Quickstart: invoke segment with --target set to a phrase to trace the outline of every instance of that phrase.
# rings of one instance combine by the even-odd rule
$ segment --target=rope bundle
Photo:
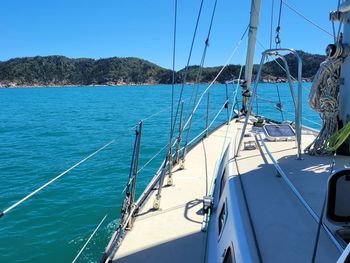
[[[340,84],[340,69],[342,62],[341,58],[333,59],[329,57],[326,61],[322,62],[314,80],[309,96],[309,104],[311,108],[320,113],[323,124],[322,128],[318,135],[310,145],[306,147],[305,152],[311,155],[327,155],[331,154],[330,150],[327,147],[327,142],[332,135],[338,130],[338,123],[337,119],[339,102],[338,104],[338,96]]]

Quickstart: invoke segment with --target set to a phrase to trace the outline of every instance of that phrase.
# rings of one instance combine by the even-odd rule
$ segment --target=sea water
[[[171,110],[171,84],[151,86],[84,87],[30,88],[0,89],[0,211],[5,209],[116,137],[114,143],[13,210],[0,219],[0,262],[71,262],[103,217],[107,214],[107,218],[79,258],[80,262],[98,262],[111,236],[117,225],[130,165],[135,135],[134,126],[144,118],[141,142],[139,169],[169,141]],[[260,84],[259,89],[259,99],[254,105],[254,112],[276,120],[294,120],[294,109],[288,84]],[[210,89],[209,106],[209,123],[226,101],[226,86],[217,84]],[[139,195],[154,175],[165,155],[165,150],[139,173],[137,180],[137,194]],[[194,116],[190,135],[192,139],[206,126],[206,109],[208,96],[204,95]],[[319,129],[320,119],[316,113],[309,109],[307,99],[310,83],[305,83],[303,89],[303,124]],[[183,115],[186,122],[193,107],[193,103],[208,85],[200,85],[196,96],[196,86],[186,85],[183,94],[185,111]],[[227,120],[227,111],[224,107],[212,128]],[[175,89],[174,102],[174,116],[176,112],[181,85],[176,85]],[[235,84],[227,86],[231,106]],[[286,113],[282,114],[275,108],[280,99]],[[241,102],[240,90],[236,99]],[[178,132],[177,124],[174,132]]]

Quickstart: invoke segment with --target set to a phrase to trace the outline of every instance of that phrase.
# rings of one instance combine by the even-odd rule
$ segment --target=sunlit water
[[[91,87],[0,89],[0,210],[4,210],[12,204],[71,166],[117,136],[154,113],[161,112],[144,122],[141,143],[140,168],[168,142],[170,125],[170,108],[171,86],[160,86]],[[97,262],[117,225],[125,185],[129,170],[135,133],[133,129],[127,132],[113,144],[30,199],[0,219],[0,262],[71,262],[104,215],[109,215],[80,258],[80,262]],[[259,98],[259,108],[253,111],[272,119],[281,120],[283,115],[274,108],[278,100],[276,84],[261,84],[259,88],[259,95],[269,101]],[[210,122],[226,100],[225,85],[213,85],[210,95]],[[155,173],[164,157],[164,152],[139,173],[137,189],[139,195]],[[190,137],[194,137],[204,128],[207,99],[206,95],[194,118]],[[284,110],[290,112],[294,111],[288,85],[279,84],[280,95]],[[303,89],[304,106],[303,117],[320,123],[319,116],[308,108],[306,100],[310,84],[306,83]],[[185,106],[186,111],[183,117],[188,118],[192,86],[186,86],[184,90]],[[225,108],[212,127],[226,120],[227,113]],[[293,121],[294,115],[285,112],[283,119]],[[303,124],[316,128],[320,127],[303,119]],[[175,93],[176,103],[181,86],[176,86]],[[228,91],[232,99],[233,86],[231,84]],[[207,87],[202,85],[200,91]]]

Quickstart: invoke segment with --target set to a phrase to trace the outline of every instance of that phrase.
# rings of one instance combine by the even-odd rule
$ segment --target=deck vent
[[[272,141],[288,141],[295,140],[295,133],[292,127],[288,124],[265,124],[263,128],[267,140]]]

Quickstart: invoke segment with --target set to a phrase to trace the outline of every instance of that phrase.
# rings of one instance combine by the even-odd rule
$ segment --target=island
[[[172,84],[173,71],[162,67],[143,59],[130,57],[121,58],[117,57],[98,59],[84,58],[70,58],[54,55],[56,56],[43,56],[16,58],[0,62],[0,87],[38,87],[61,86],[86,86],[143,85]],[[186,83],[206,83],[211,82],[223,66],[201,68],[197,65],[193,65],[175,72],[175,83],[182,83],[184,78],[184,74],[186,74]],[[322,55],[310,54],[302,51],[298,51],[303,60],[303,81],[311,81],[318,70],[320,63],[327,58]],[[274,61],[265,63],[262,73],[262,82],[286,82],[285,71]],[[241,65],[228,65],[217,79],[217,83],[224,83],[228,80],[238,79]],[[293,76],[297,76],[297,60],[289,53],[286,58],[290,66],[290,71]],[[254,65],[253,75],[257,73],[258,65]],[[197,77],[199,70],[201,70],[200,78],[197,82]]]

